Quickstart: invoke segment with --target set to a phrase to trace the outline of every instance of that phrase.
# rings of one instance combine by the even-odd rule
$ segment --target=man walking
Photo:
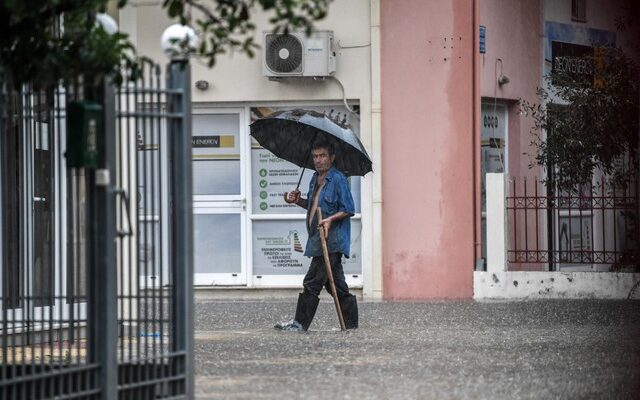
[[[319,295],[323,286],[331,293],[323,257],[318,226],[322,225],[327,233],[326,240],[333,277],[345,324],[347,329],[354,329],[358,327],[358,314],[356,297],[350,293],[345,280],[341,259],[343,255],[348,258],[350,253],[350,219],[355,213],[354,204],[347,179],[343,173],[333,167],[335,157],[333,145],[328,142],[315,143],[311,152],[316,172],[311,179],[307,199],[300,198],[300,191],[284,192],[285,202],[307,209],[306,223],[309,236],[304,255],[313,258],[303,282],[304,290],[299,295],[294,319],[288,322],[276,324],[274,328],[287,331],[306,331],[312,322],[319,303]],[[317,221],[317,208],[322,210],[323,220]]]

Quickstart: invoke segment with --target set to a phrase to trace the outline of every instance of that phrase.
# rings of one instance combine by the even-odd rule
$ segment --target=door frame
[[[194,273],[194,285],[199,286],[246,286],[248,282],[248,272],[247,253],[249,249],[247,242],[247,194],[246,187],[248,170],[243,155],[248,153],[247,148],[249,141],[248,125],[245,124],[246,118],[246,107],[230,107],[224,106],[220,107],[208,104],[193,104],[192,117],[199,115],[222,115],[235,114],[238,118],[238,143],[239,151],[238,155],[240,167],[240,193],[232,195],[193,195],[193,214],[240,214],[240,229],[241,235],[240,256],[241,264],[239,273]]]
[[[233,286],[253,288],[301,288],[304,274],[294,275],[262,275],[260,279],[253,272],[253,222],[261,220],[304,220],[304,215],[269,215],[253,214],[252,193],[252,169],[250,128],[252,107],[284,107],[301,108],[317,106],[342,106],[342,102],[334,100],[304,100],[306,101],[234,102],[219,104],[208,102],[193,103],[192,115],[205,114],[219,114],[240,113],[240,141],[241,195],[216,196],[194,195],[194,213],[229,213],[229,207],[240,202],[241,224],[241,257],[242,263],[241,272],[237,278],[227,274],[194,274],[194,285],[212,287],[212,281],[217,286]],[[373,245],[370,231],[371,205],[368,200],[372,187],[372,175],[368,174],[360,180],[360,211],[351,218],[361,222],[361,269],[359,274],[345,274],[346,281],[350,288],[363,288],[365,275],[373,272],[367,266],[372,264]]]
[[[492,108],[491,113],[494,114],[500,114],[504,113],[504,145],[502,146],[504,159],[503,166],[503,173],[508,175],[509,171],[509,103],[502,100],[499,101],[493,98],[483,98],[481,102],[481,109],[485,106]],[[486,256],[486,245],[487,241],[486,222],[487,215],[486,210],[486,203],[485,206],[485,210],[481,210],[481,230],[483,230],[481,252]],[[486,178],[484,175],[481,180],[484,187],[480,189],[486,191]],[[479,151],[482,153],[482,138],[481,138]],[[481,110],[481,119],[480,124],[484,124]],[[494,132],[498,133],[497,128]],[[485,196],[485,203],[486,201],[486,194]],[[482,132],[482,126],[480,128]],[[487,173],[485,169],[485,175]]]

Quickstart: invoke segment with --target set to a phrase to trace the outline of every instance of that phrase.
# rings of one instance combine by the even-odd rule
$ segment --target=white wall
[[[627,299],[634,285],[640,280],[640,274],[636,273],[575,272],[537,272],[519,271],[483,272],[475,271],[474,276],[474,299],[547,299],[570,298]],[[636,289],[634,298],[638,300],[640,295],[640,289]]]
[[[232,54],[220,56],[214,68],[210,70],[204,62],[192,61],[192,81],[207,80],[210,84],[209,90],[203,92],[193,91],[193,102],[244,102],[292,100],[319,100],[342,99],[342,94],[338,85],[330,80],[323,82],[305,81],[273,82],[262,76],[261,49],[252,60],[243,54]],[[343,46],[366,45],[370,44],[370,0],[337,0],[331,4],[328,17],[315,25],[318,30],[333,30],[335,40]],[[335,75],[343,83],[349,99],[359,99],[363,106],[370,104],[371,86],[371,51],[370,47],[357,47],[359,48],[337,49],[337,71]],[[136,22],[135,31],[130,31],[135,27],[126,27],[131,33],[135,34],[136,44],[140,53],[164,64],[167,60],[160,48],[160,37],[165,28],[174,23],[166,17],[166,11],[157,6],[148,6],[128,7],[121,12],[121,16],[136,13]],[[256,11],[253,20],[257,26],[254,36],[255,43],[261,43],[263,31],[271,29],[268,23],[269,15]]]

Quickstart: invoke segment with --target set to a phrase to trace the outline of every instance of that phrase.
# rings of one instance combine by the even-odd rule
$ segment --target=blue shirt
[[[338,252],[343,254],[348,258],[350,254],[350,217],[354,215],[355,211],[354,203],[347,179],[343,173],[333,167],[327,172],[324,185],[320,192],[318,200],[318,206],[322,211],[323,219],[341,211],[346,213],[350,216],[333,222],[332,221],[327,240],[327,244],[329,253],[334,253]],[[304,255],[309,257],[322,256],[322,248],[319,235],[317,213],[313,218],[309,225],[309,216],[312,206],[314,190],[317,182],[317,171],[313,176],[309,185],[307,211],[307,229],[309,236]]]

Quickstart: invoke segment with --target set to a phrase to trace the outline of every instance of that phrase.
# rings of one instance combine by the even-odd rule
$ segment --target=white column
[[[371,51],[371,148],[370,154],[373,162],[374,170],[367,179],[371,179],[371,200],[362,199],[364,208],[364,201],[371,201],[372,248],[370,260],[370,268],[364,261],[365,252],[363,247],[363,297],[377,299],[383,298],[382,286],[382,208],[383,200],[381,176],[382,167],[381,160],[381,85],[380,56],[380,0],[370,0],[370,29]],[[365,271],[365,267],[370,269]]]
[[[487,250],[487,272],[499,272],[506,271],[507,267],[506,258],[506,209],[505,186],[505,173],[486,173],[486,208]]]

